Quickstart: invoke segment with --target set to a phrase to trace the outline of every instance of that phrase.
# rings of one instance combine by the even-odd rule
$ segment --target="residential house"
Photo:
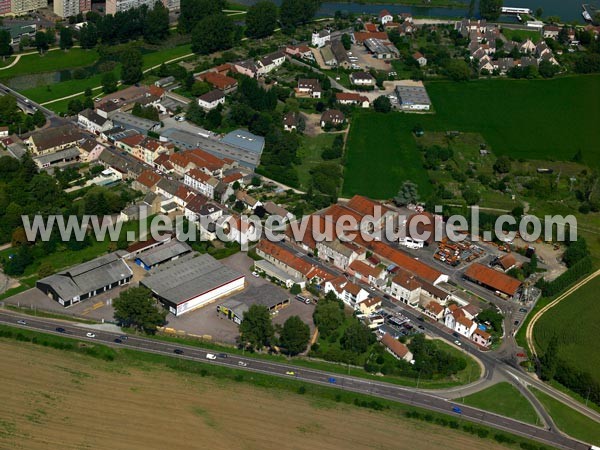
[[[215,89],[211,91],[198,97],[198,103],[200,107],[206,111],[212,110],[225,103],[225,96],[223,92],[219,89]]]
[[[470,340],[472,335],[477,328],[477,324],[470,319],[465,316],[464,312],[461,308],[457,308],[452,310],[447,309],[444,321],[445,326],[449,328]]]
[[[113,124],[111,120],[101,116],[93,110],[88,108],[82,111],[78,114],[77,121],[79,125],[86,130],[93,133],[98,134],[103,131],[107,131],[112,128],[113,128]]]
[[[111,151],[111,149],[103,149],[98,158],[99,163],[108,168],[109,167],[120,173],[123,179],[130,180],[134,180],[145,170],[145,166],[140,162],[131,158],[128,158],[116,152]]]
[[[336,109],[331,109],[324,112],[321,116],[320,121],[321,127],[325,127],[328,125],[333,126],[342,125],[345,121],[345,115],[340,111]]]
[[[400,342],[388,333],[385,333],[380,342],[386,347],[386,350],[399,360],[403,360],[410,363],[413,359],[413,355],[408,348],[408,347]]]
[[[336,95],[336,101],[341,104],[346,105],[355,105],[359,106],[363,108],[368,108],[370,105],[368,98],[357,93],[338,92]]]
[[[381,308],[382,304],[382,299],[379,297],[370,297],[358,304],[358,309],[360,313],[369,316],[373,314]]]
[[[444,316],[445,308],[441,304],[437,302],[432,300],[425,307],[425,314],[430,317],[437,321],[443,320]]]
[[[492,342],[492,338],[491,334],[490,334],[485,331],[478,328],[476,328],[472,334],[471,338],[476,344],[481,346],[484,347],[488,347],[490,346]]]
[[[66,124],[54,127],[35,131],[31,136],[24,141],[33,155],[37,156],[51,153],[78,145],[84,138],[79,129],[71,124]]]
[[[550,38],[553,39],[557,39],[560,32],[560,27],[559,27],[555,25],[545,25],[543,29],[543,35],[544,39]]]
[[[92,162],[97,160],[102,152],[106,147],[94,139],[88,138],[81,142],[78,146],[81,152],[81,160],[84,162]]]
[[[354,309],[357,309],[359,304],[369,297],[369,293],[364,289],[356,284],[349,281],[344,277],[337,277],[326,281],[325,280],[324,292],[326,293],[333,292],[335,296],[346,304]]]
[[[294,219],[296,217],[292,213],[288,211],[284,208],[276,204],[271,201],[267,201],[262,205],[266,212],[271,216],[278,216],[282,222],[288,222]]]
[[[294,112],[290,111],[283,116],[283,126],[285,131],[296,131],[299,123],[299,113]]]
[[[352,67],[352,63],[350,62],[349,57],[346,50],[343,45],[340,39],[336,39],[331,42],[331,50],[335,58],[336,62],[336,66],[345,69],[349,69]]]
[[[382,10],[379,14],[379,20],[381,24],[381,25],[385,25],[390,22],[393,22],[394,18],[390,12],[386,10]]]
[[[350,74],[350,80],[353,85],[360,86],[373,86],[377,83],[375,79],[369,72],[362,72],[354,72]]]
[[[132,184],[133,189],[146,193],[151,191],[154,192],[156,186],[162,177],[158,174],[152,170],[146,169],[138,176]]]
[[[178,189],[181,184],[180,182],[174,180],[170,180],[166,178],[162,178],[157,184],[155,188],[156,193],[162,196],[167,200],[173,199]]]
[[[326,45],[331,39],[331,35],[330,31],[325,29],[325,30],[316,31],[318,30],[313,31],[311,38],[311,45],[314,47],[320,48]]]
[[[237,190],[235,194],[237,200],[242,202],[245,206],[247,208],[251,210],[253,210],[257,207],[262,205],[262,202],[259,201],[250,195],[245,191],[241,190]]]
[[[209,200],[206,196],[199,194],[192,194],[186,199],[186,203],[184,209],[184,216],[190,221],[194,222],[198,221],[202,208]]]
[[[415,276],[405,270],[400,269],[392,279],[391,283],[390,292],[391,296],[412,307],[417,307],[419,303],[421,291],[421,284]]]
[[[304,45],[297,45],[299,46],[292,45],[288,45],[285,49],[285,53],[291,56],[298,57],[302,59],[313,60],[314,58],[313,54],[311,50],[308,46]]]
[[[298,82],[297,91],[296,89],[297,94],[301,94],[310,96],[311,98],[315,98],[320,99],[322,94],[322,90],[318,79],[299,79]]]
[[[346,270],[351,263],[361,256],[364,256],[364,250],[350,242],[343,242],[336,239],[332,241],[324,240],[316,244],[319,258],[329,263],[342,270]]]
[[[334,54],[330,44],[327,44],[319,49],[322,59],[325,65],[333,67],[337,65],[337,60]]]
[[[214,191],[219,181],[213,176],[198,168],[194,168],[185,173],[184,178],[184,184],[198,191],[203,195],[211,199],[215,198],[214,197]]]
[[[219,90],[226,94],[230,93],[236,90],[238,86],[238,83],[236,79],[220,73],[211,71],[208,71],[203,73],[198,76],[199,79],[208,83],[214,88]]]
[[[386,272],[384,268],[376,266],[375,267],[357,259],[351,263],[348,267],[348,273],[372,286],[377,286],[381,287],[381,284],[386,277]]]
[[[252,78],[256,78],[258,74],[258,68],[253,59],[247,59],[249,60],[240,61],[233,63],[233,70],[238,73],[248,76]]]
[[[519,51],[522,53],[534,53],[536,49],[536,45],[530,40],[532,39],[528,39],[521,43],[519,47]]]
[[[412,56],[419,64],[422,67],[427,65],[427,60],[423,54],[419,52],[415,52]]]
[[[258,71],[258,75],[263,75],[267,74],[281,66],[285,61],[285,52],[279,51],[274,53],[267,55],[259,59],[257,63]]]

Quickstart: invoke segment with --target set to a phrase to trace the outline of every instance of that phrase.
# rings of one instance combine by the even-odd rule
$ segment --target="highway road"
[[[18,107],[25,112],[30,114],[34,113],[36,109],[41,111],[49,122],[51,126],[58,126],[65,123],[63,119],[58,116],[52,111],[28,98],[16,91],[3,84],[0,84],[0,94],[5,95],[10,95],[16,98]]]
[[[80,340],[97,342],[115,347],[122,347],[210,364],[228,366],[232,368],[283,377],[292,377],[297,380],[370,395],[470,420],[470,421],[526,437],[554,447],[567,450],[588,450],[589,446],[551,430],[537,427],[509,418],[446,400],[429,392],[370,380],[305,368],[269,361],[235,355],[230,355],[226,358],[219,357],[215,360],[206,359],[207,353],[216,353],[211,350],[165,342],[131,335],[120,343],[114,343],[120,334],[105,331],[95,330],[51,319],[23,316],[7,311],[0,311],[0,323],[13,326]],[[453,406],[458,406],[461,411],[460,415],[452,411]],[[86,338],[86,333],[92,331],[96,338]],[[24,320],[27,324],[18,324],[17,320]],[[181,350],[181,354],[174,353],[175,349]],[[60,326],[64,331],[56,331]],[[241,367],[240,362],[246,365]]]

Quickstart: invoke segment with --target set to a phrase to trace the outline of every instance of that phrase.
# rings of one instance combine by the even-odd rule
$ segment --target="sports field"
[[[378,412],[353,406],[277,390],[171,370],[152,363],[125,365],[117,361],[107,362],[86,356],[0,338],[0,369],[2,373],[0,388],[0,448],[53,449],[103,449],[194,448],[227,449],[368,449],[410,449],[419,448],[453,450],[483,447],[490,450],[506,448],[489,439],[484,441],[455,430],[399,417],[397,412]]]
[[[394,196],[403,180],[410,179],[419,184],[423,193],[430,189],[426,173],[421,167],[421,161],[411,129],[419,123],[426,131],[455,131],[480,133],[496,155],[508,155],[516,159],[571,160],[578,150],[582,149],[584,162],[595,168],[600,168],[600,126],[600,104],[596,101],[600,94],[600,74],[585,76],[576,76],[547,80],[518,80],[504,79],[471,81],[466,83],[434,82],[425,84],[435,110],[435,114],[418,114],[361,112],[353,118],[346,154],[347,163],[343,192],[344,196],[360,193],[377,198],[385,198]]]
[[[537,348],[544,351],[551,338],[556,335],[559,341],[559,348],[558,352],[560,359],[565,360],[571,366],[589,373],[600,383],[600,348],[598,344],[598,322],[600,318],[600,303],[598,299],[598,292],[600,288],[600,277],[596,277],[540,317],[533,330],[534,342]]]

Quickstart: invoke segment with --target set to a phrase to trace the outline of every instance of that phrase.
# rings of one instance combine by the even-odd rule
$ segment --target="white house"
[[[359,86],[374,86],[376,82],[375,78],[369,73],[365,72],[354,72],[350,74],[350,80],[352,84]]]
[[[88,131],[96,134],[100,134],[102,132],[107,131],[113,128],[113,124],[111,120],[107,118],[101,116],[91,109],[87,108],[79,113],[77,119],[78,125]]]
[[[343,301],[344,303],[353,308],[358,308],[358,305],[369,297],[369,293],[361,287],[355,284],[350,282],[344,277],[339,277],[332,280],[325,281],[325,293],[333,292],[337,298]]]
[[[297,92],[299,94],[309,95],[312,98],[321,99],[322,90],[318,79],[298,79]]]
[[[337,240],[329,241],[325,240],[317,243],[318,256],[319,258],[332,264],[339,269],[346,270],[350,264],[358,258],[360,249],[359,247],[348,242],[346,243]]]
[[[312,46],[319,48],[322,47],[331,41],[331,34],[329,30],[322,30],[318,31],[314,30],[312,34],[311,41]]]
[[[285,54],[280,51],[265,56],[257,61],[258,73],[259,75],[263,75],[268,73],[274,70],[282,65],[285,61]]]
[[[472,334],[477,328],[477,324],[467,317],[462,309],[455,306],[456,305],[452,305],[446,309],[444,321],[445,326],[465,337],[471,339]]]
[[[393,22],[393,16],[386,10],[382,10],[379,14],[379,18],[381,25],[384,25],[390,22]]]
[[[421,291],[421,285],[413,275],[406,271],[400,270],[397,275],[396,274],[392,280],[390,290],[391,296],[400,301],[413,307],[418,307]]]
[[[203,95],[198,98],[198,103],[200,107],[206,111],[209,111],[216,108],[221,104],[225,104],[225,96],[223,92],[217,89],[215,89]]]
[[[420,66],[426,66],[427,64],[427,60],[423,54],[419,52],[415,52],[412,56],[418,62]]]
[[[217,184],[218,184],[218,180],[210,175],[207,174],[199,169],[195,168],[187,172],[184,176],[184,184],[198,191],[205,196],[211,199],[214,198],[214,190]]]

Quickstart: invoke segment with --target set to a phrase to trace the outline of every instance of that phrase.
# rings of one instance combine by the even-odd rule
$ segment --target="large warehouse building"
[[[225,266],[209,255],[193,253],[161,265],[151,270],[149,275],[140,281],[140,285],[144,286],[151,290],[155,297],[173,314],[177,316],[203,306],[224,296],[243,289],[245,281],[244,275]]]
[[[465,278],[495,292],[498,295],[503,297],[514,298],[520,290],[522,283],[518,280],[510,276],[481,264],[477,263],[473,263],[464,273]]]
[[[36,287],[49,297],[66,307],[130,282],[133,274],[131,270],[123,260],[118,251],[68,269],[37,281]]]
[[[253,287],[249,289],[242,294],[235,295],[217,306],[217,311],[225,315],[229,319],[240,325],[243,318],[243,314],[254,304],[265,306],[271,311],[278,310],[287,306],[290,304],[290,298],[288,292],[280,288],[270,284],[266,284],[258,287]]]

